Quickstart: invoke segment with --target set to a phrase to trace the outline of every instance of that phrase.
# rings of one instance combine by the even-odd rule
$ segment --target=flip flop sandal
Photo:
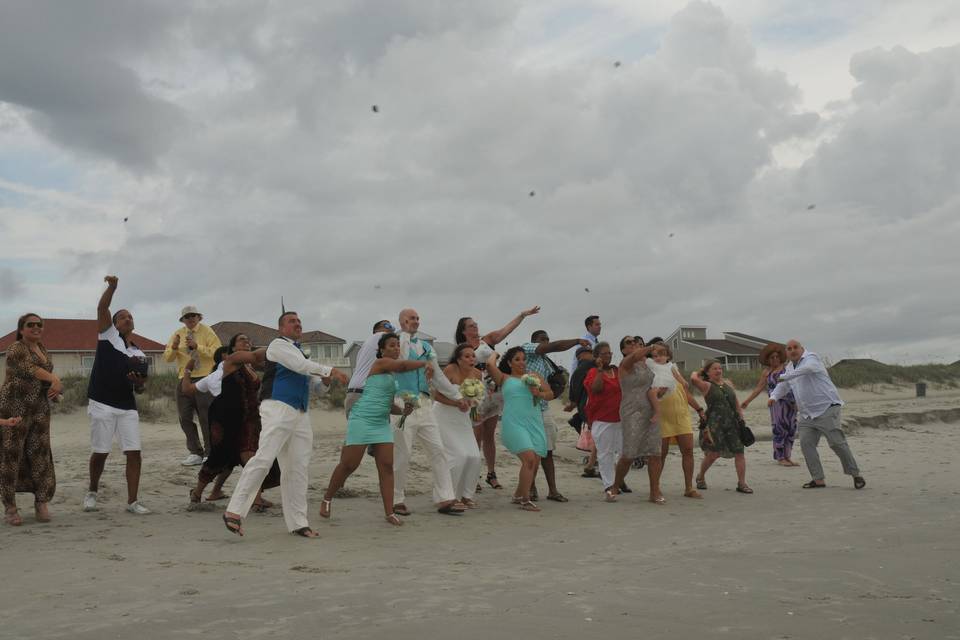
[[[736,491],[740,493],[747,494],[752,494],[754,493],[753,489],[748,486],[739,486],[739,484],[736,488]]]
[[[229,518],[225,513],[222,518],[227,529],[231,532],[242,537],[244,535],[242,531],[242,521],[240,518],[230,517]]]
[[[486,477],[486,481],[488,485],[489,485],[494,489],[502,489],[502,485],[498,482],[497,476],[495,472],[489,472]]]
[[[548,495],[547,498],[549,500],[562,503],[569,502],[569,499],[559,493],[555,493],[557,494]]]
[[[581,473],[581,477],[586,478],[596,478],[600,476],[595,469],[591,468],[590,469],[586,469]]]
[[[538,512],[542,510],[532,501],[528,501],[520,502],[519,508],[525,511]]]
[[[454,508],[453,505],[446,505],[448,506],[438,508],[436,512],[446,515],[457,516],[461,516],[464,512]]]
[[[802,489],[810,489],[825,488],[826,484],[819,484],[812,480],[802,485]]]
[[[697,478],[696,481],[696,488],[699,490],[707,490],[708,488],[704,478]]]
[[[865,479],[859,476],[854,478],[854,487],[858,490],[864,488],[866,484]]]
[[[684,496],[689,498],[702,499],[703,496],[696,490],[685,491]]]
[[[395,505],[393,509],[393,513],[397,515],[405,517],[411,515],[412,512],[404,505],[399,506]]]
[[[308,538],[318,538],[320,535],[309,535],[312,533],[316,533],[312,528],[307,526],[308,527],[302,527],[298,529],[291,532],[292,534],[303,537]]]
[[[661,496],[655,499],[650,499],[650,502],[659,505],[665,505],[666,501],[665,497]]]
[[[612,503],[617,501],[617,495],[613,493],[609,490],[607,490],[603,493],[605,493],[605,501],[609,503]]]
[[[196,489],[191,489],[189,493],[189,499],[191,504],[200,504],[202,499],[202,495],[198,495],[195,490]]]
[[[619,489],[620,493],[624,493],[627,494],[632,493],[632,489],[631,489],[624,483],[620,485]]]
[[[227,499],[231,496],[225,494],[222,495],[214,498],[208,497],[204,500],[207,501],[211,502],[218,501]]]

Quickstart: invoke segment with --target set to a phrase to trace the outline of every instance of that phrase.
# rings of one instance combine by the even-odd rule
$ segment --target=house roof
[[[709,339],[697,340],[699,339],[685,339],[684,342],[690,343],[728,355],[759,355],[760,349],[727,340]]]
[[[239,333],[246,334],[256,348],[268,345],[272,340],[279,336],[278,330],[257,323],[241,321],[222,321],[211,325],[211,329],[215,332],[223,344],[227,344],[231,337]],[[345,340],[320,331],[308,331],[303,333],[300,340],[301,344],[320,343],[334,343],[345,344]]]
[[[738,337],[752,341],[758,342],[766,344],[772,343],[776,343],[777,341],[750,335],[745,333],[737,332],[726,331],[724,334]]]
[[[866,358],[846,358],[848,359],[843,359],[835,363],[831,368],[839,366],[860,365],[870,365],[889,366],[884,363],[882,363],[874,359]]]
[[[98,321],[94,319],[60,319],[44,318],[44,328],[42,342],[48,351],[96,351],[98,336]],[[164,351],[165,345],[135,333],[130,338],[143,352],[151,352]],[[16,341],[16,330],[0,337],[0,350],[5,351]]]

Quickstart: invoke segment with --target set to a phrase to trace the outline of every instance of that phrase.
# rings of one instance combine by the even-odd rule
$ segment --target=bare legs
[[[393,443],[388,443],[373,444],[373,452],[378,474],[380,491],[386,520],[397,527],[403,524],[394,513],[393,508],[394,476],[393,469]],[[341,448],[341,459],[332,474],[321,505],[320,515],[325,518],[330,518],[332,500],[338,490],[344,486],[346,480],[359,466],[362,461],[368,445],[346,445]]]
[[[128,504],[131,504],[137,500],[141,470],[141,463],[142,459],[140,451],[125,451],[126,461],[126,468],[125,472],[128,492]],[[105,453],[92,453],[89,464],[90,481],[89,486],[89,492],[97,493],[100,478],[104,469],[106,460],[109,454]]]
[[[738,480],[738,488],[744,489],[749,488],[746,483],[745,479],[746,467],[745,455],[741,453],[734,456],[735,467]],[[707,471],[720,456],[720,454],[715,452],[706,452],[702,461],[698,480],[705,482],[705,475]]]
[[[539,511],[539,507],[530,501],[530,493],[537,470],[540,463],[540,458],[535,451],[523,451],[517,455],[521,463],[517,488],[514,495],[514,499],[520,504],[521,508],[533,511]]]
[[[664,499],[660,487],[660,478],[662,473],[663,465],[662,460],[660,456],[644,456],[647,469],[650,488],[649,500],[657,504],[664,504]],[[615,472],[615,481],[613,487],[605,488],[615,495],[620,494],[620,487],[624,484],[626,475],[628,474],[633,462],[632,458],[621,456],[616,465]]]
[[[693,451],[693,434],[684,434],[676,436],[682,459],[682,468],[684,476],[685,486],[685,490],[684,494],[686,497],[697,498],[702,497],[694,486],[693,481],[694,462]],[[664,466],[669,452],[669,438],[664,438],[661,450],[661,462]]]
[[[498,417],[495,415],[487,418],[481,423],[473,428],[477,441],[478,446],[482,451],[486,464],[488,473],[495,472],[496,454],[496,443],[495,436]]]

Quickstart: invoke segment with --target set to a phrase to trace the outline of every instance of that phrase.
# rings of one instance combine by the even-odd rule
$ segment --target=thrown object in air
[[[534,197],[536,193],[535,191],[530,191],[529,193],[529,197]]]
[[[379,113],[379,109],[378,105],[372,105],[371,110],[375,113]]]
[[[621,66],[621,62],[619,60],[614,62],[614,67],[617,68]]]
[[[816,206],[815,204],[811,204],[807,206],[807,210],[813,210]]]
[[[670,233],[668,237],[672,238],[672,236],[673,238],[675,234],[674,233]]]
[[[589,293],[590,291],[590,289],[585,287],[584,290],[585,292]]]

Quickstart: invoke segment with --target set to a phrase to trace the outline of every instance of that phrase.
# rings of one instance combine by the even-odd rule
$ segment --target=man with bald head
[[[416,438],[426,447],[432,470],[433,484],[433,500],[441,514],[458,515],[464,510],[454,506],[458,497],[454,492],[449,465],[433,410],[433,403],[424,369],[420,368],[412,371],[395,374],[399,392],[419,397],[419,406],[404,420],[404,429],[394,428],[394,513],[405,516],[411,513],[405,502],[405,489],[413,443]],[[400,336],[400,359],[432,361],[432,385],[445,396],[459,401],[461,411],[469,411],[469,403],[462,397],[458,386],[452,384],[443,373],[437,361],[436,353],[431,345],[417,336],[420,324],[419,314],[413,309],[404,309],[399,313]]]
[[[812,480],[802,486],[806,488],[821,488],[825,486],[824,473],[817,449],[821,436],[826,436],[829,445],[840,459],[844,473],[853,477],[855,489],[862,489],[866,483],[860,472],[841,427],[841,408],[843,403],[823,363],[818,355],[805,349],[796,339],[787,342],[786,351],[789,362],[780,378],[780,382],[771,394],[768,404],[772,405],[792,391],[797,402],[798,414],[798,430],[803,454]]]

